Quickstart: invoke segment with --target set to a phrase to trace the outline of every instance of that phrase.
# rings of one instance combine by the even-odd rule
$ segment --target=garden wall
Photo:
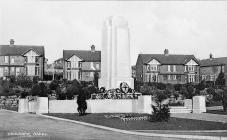
[[[152,113],[151,106],[152,101],[151,100],[151,96],[139,96],[139,98],[137,99],[103,99],[91,100],[87,100],[87,108],[86,112],[89,113]],[[77,108],[78,106],[76,100],[49,100],[49,113],[78,113]]]
[[[77,109],[78,105],[77,104],[77,100],[49,100],[49,113],[78,113]]]

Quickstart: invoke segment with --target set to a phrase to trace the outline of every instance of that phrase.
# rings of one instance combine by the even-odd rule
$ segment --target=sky
[[[131,63],[133,66],[135,64],[139,53],[148,54],[162,54],[165,49],[169,49],[169,54],[193,54],[199,59],[203,59],[208,58],[210,53],[215,57],[227,57],[227,2],[223,1],[77,1],[69,0],[65,1],[59,0],[40,1],[16,0],[0,0],[0,44],[9,44],[9,41],[12,37],[15,41],[15,45],[44,45],[46,57],[50,63],[63,56],[63,50],[90,50],[90,47],[93,43],[96,47],[96,50],[101,50],[101,31],[104,20],[111,16],[123,16],[128,22],[130,33]]]

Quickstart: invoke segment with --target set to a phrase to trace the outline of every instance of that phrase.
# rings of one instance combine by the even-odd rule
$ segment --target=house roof
[[[93,52],[89,50],[63,50],[63,59],[66,60],[73,56],[74,55],[75,55],[84,61],[93,62],[100,62],[101,60],[101,51],[97,51]]]
[[[44,46],[40,46],[26,45],[12,45],[14,46],[6,45],[0,45],[0,56],[10,56],[21,55],[25,53],[30,50],[34,50],[35,51],[39,54],[43,56],[44,56]]]
[[[195,61],[196,63],[200,64],[198,60],[196,59],[194,55],[175,55],[167,54],[169,55],[159,54],[139,54],[139,57],[141,57],[142,62],[146,64],[147,63],[153,59],[157,60],[159,63],[164,64],[171,64],[180,65],[184,64],[183,65],[190,61],[191,59]]]
[[[226,65],[227,63],[227,57],[222,57],[218,58],[206,59],[204,59],[200,61],[202,67],[203,66],[211,66]]]

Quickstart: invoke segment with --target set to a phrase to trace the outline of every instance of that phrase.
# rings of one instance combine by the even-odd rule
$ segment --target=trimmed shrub
[[[48,91],[46,85],[44,83],[41,83],[33,85],[32,90],[31,88],[31,92],[32,96],[47,97],[47,95]]]
[[[161,122],[164,121],[168,121],[170,117],[170,113],[169,106],[168,104],[162,104],[163,101],[169,97],[163,92],[160,92],[160,91],[155,95],[154,100],[157,105],[157,106],[152,105],[153,110],[153,114],[151,115],[149,120],[152,121],[157,121]]]
[[[86,115],[87,104],[86,101],[86,96],[84,92],[80,92],[79,97],[78,95],[77,100],[78,108],[77,109],[79,113],[79,116],[83,116]]]

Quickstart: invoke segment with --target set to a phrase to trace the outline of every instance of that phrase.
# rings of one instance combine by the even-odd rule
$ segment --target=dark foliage
[[[43,83],[38,83],[34,85],[33,86],[31,90],[31,92],[32,96],[47,97],[48,91],[46,85]]]
[[[79,113],[80,116],[82,116],[86,115],[87,104],[86,101],[86,96],[84,92],[80,92],[80,93],[77,99],[78,108],[77,109]]]
[[[24,88],[31,88],[32,86],[32,82],[31,78],[23,74],[22,74],[18,76],[17,75],[16,81],[16,85],[18,85]]]
[[[98,85],[99,73],[97,72],[94,73],[94,78],[93,82],[96,87],[98,87]]]
[[[158,122],[164,121],[168,121],[170,117],[169,106],[168,104],[163,104],[162,102],[166,99],[168,98],[168,94],[167,96],[165,92],[160,92],[160,91],[155,95],[154,100],[157,106],[152,105],[153,110],[153,114],[151,115],[149,120],[152,121],[160,121]]]
[[[24,91],[22,91],[20,97],[22,99],[24,99],[28,96],[28,92]]]
[[[225,86],[225,80],[224,73],[221,71],[218,76],[215,82],[215,84],[222,87]]]
[[[55,80],[51,82],[49,86],[50,89],[52,90],[56,90],[59,86],[59,82],[58,82]]]
[[[182,87],[182,84],[176,84],[175,83],[174,88],[176,91],[180,91]]]

